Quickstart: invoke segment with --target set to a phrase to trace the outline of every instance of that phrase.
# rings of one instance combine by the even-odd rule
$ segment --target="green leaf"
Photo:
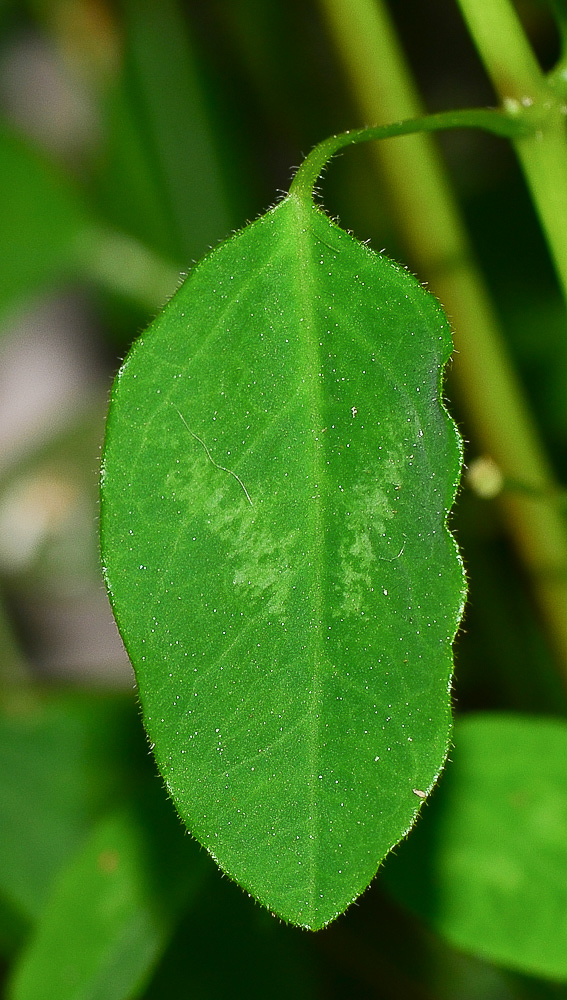
[[[168,787],[187,825],[225,871],[284,919],[314,929],[329,923],[367,886],[390,848],[409,830],[445,759],[450,722],[451,645],[461,613],[464,589],[462,565],[446,525],[462,463],[459,437],[439,398],[442,369],[451,352],[450,330],[438,304],[406,271],[360,244],[330,221],[306,196],[294,194],[209,255],[194,271],[129,356],[116,381],[109,414],[102,475],[101,536],[104,568],[114,611],[138,677],[145,723]]]
[[[15,969],[8,995],[11,1000],[42,1000],[47,996],[65,1000],[121,1000],[138,995],[170,937],[181,906],[200,888],[207,865],[183,834],[175,815],[160,813],[152,799],[153,810],[127,809],[106,817],[96,825],[83,847],[61,875],[37,932]]]
[[[567,981],[567,952],[564,914],[567,910],[567,723],[543,718],[494,714],[468,716],[456,724],[452,760],[440,786],[414,834],[384,869],[385,881],[398,900],[417,913],[453,945],[488,960],[529,974]]]
[[[67,692],[43,696],[29,692],[4,693],[0,706],[0,799],[2,803],[2,822],[0,826],[0,895],[20,917],[24,924],[39,918],[51,891],[54,879],[76,849],[96,816],[123,795],[135,772],[131,752],[143,751],[143,741],[138,747],[137,718],[131,698]]]

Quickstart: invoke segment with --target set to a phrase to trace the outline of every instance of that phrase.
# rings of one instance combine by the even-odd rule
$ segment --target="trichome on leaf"
[[[447,522],[461,470],[461,440],[441,401],[442,371],[453,349],[448,323],[437,301],[405,270],[356,241],[314,206],[310,193],[294,190],[277,206],[213,251],[195,269],[126,358],[112,392],[103,461],[101,532],[104,570],[114,612],[137,675],[145,725],[162,773],[184,822],[226,872],[283,919],[316,930],[335,918],[368,886],[385,854],[411,829],[425,793],[436,781],[446,756],[450,727],[451,648],[463,607],[465,587],[462,564]]]

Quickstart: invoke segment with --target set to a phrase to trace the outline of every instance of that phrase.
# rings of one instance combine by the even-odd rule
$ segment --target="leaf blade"
[[[403,270],[354,241],[307,201],[291,196],[206,258],[133,350],[118,379],[109,415],[103,470],[102,545],[107,582],[119,624],[138,674],[146,722],[163,775],[185,821],[222,867],[286,920],[315,928],[329,922],[368,885],[381,859],[412,825],[420,802],[412,790],[432,787],[447,750],[452,642],[463,605],[462,563],[445,524],[462,462],[459,437],[439,400],[440,373],[451,352],[450,330],[436,302]],[[188,566],[208,568],[203,582],[186,571]],[[407,579],[410,566],[420,566],[421,579]],[[153,623],[140,634],[139,612]],[[421,343],[416,357],[408,350],[414,337]],[[149,661],[163,662],[165,679]]]

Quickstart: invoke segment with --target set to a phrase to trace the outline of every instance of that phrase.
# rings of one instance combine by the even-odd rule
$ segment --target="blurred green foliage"
[[[3,432],[0,459],[0,942],[7,994],[15,1000],[50,997],[273,996],[324,997],[567,998],[567,986],[506,971],[451,948],[390,898],[380,876],[358,904],[326,931],[309,936],[279,924],[224,878],[181,830],[145,745],[129,674],[118,645],[106,645],[101,581],[96,568],[96,478],[106,392],[124,352],[196,258],[271,205],[306,152],[328,134],[362,124],[317,5],[293,0],[186,1],[4,0],[0,5],[0,287]],[[565,484],[567,471],[567,367],[564,306],[524,181],[507,144],[471,132],[441,139],[450,177],[557,479]],[[483,710],[566,715],[566,695],[524,571],[510,541],[502,508],[464,486],[453,521],[471,580],[469,608],[457,645],[456,712]],[[429,111],[496,102],[455,6],[408,1],[389,6]],[[413,268],[370,152],[359,148],[333,163],[324,182],[325,206],[347,228]],[[552,69],[561,51],[560,36],[545,0],[524,0],[517,8],[544,70]],[[80,303],[76,329],[60,343],[46,334],[40,310],[46,295]],[[80,381],[69,398],[53,376],[55,359],[81,349]],[[466,440],[469,462],[479,451],[456,388],[449,377],[447,393]],[[415,871],[432,864],[424,835]],[[48,410],[37,409],[37,386],[45,396],[52,384]]]

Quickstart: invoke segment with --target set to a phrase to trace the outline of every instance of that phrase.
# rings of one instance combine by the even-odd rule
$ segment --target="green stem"
[[[460,128],[474,128],[484,130],[503,138],[511,138],[525,136],[534,132],[534,126],[516,116],[509,116],[499,111],[486,109],[464,109],[455,111],[445,112],[389,124],[352,130],[332,136],[318,144],[305,159],[296,174],[290,189],[290,194],[305,198],[312,198],[315,185],[328,161],[338,152],[344,148],[353,145],[371,141],[404,136],[417,133],[450,130]]]
[[[559,78],[559,87],[564,95],[567,82],[567,6],[563,0],[550,0],[550,4],[555,17],[556,22],[560,37],[561,53],[559,60],[550,77],[555,78]]]
[[[457,0],[471,36],[498,93],[504,98],[508,98],[526,106],[545,101],[549,95],[545,77],[526,38],[520,21],[511,3],[506,0]]]
[[[528,44],[517,16],[509,0],[457,0],[479,54],[505,107],[510,111],[530,108],[539,118],[539,128],[531,135],[516,140],[514,144],[542,226],[565,300],[567,305],[567,162],[566,107],[564,98],[553,84],[545,78]]]
[[[454,327],[456,352],[452,371],[467,417],[470,431],[478,446],[492,457],[506,479],[520,480],[545,493],[556,488],[536,427],[510,359],[486,288],[477,268],[447,177],[430,135],[418,134],[374,145],[373,151],[388,191],[387,204],[392,205],[401,238],[406,244],[413,267],[429,284],[445,306]],[[419,117],[423,112],[411,75],[382,0],[319,0],[363,120],[377,122]],[[533,590],[562,674],[567,679],[567,532],[559,511],[541,499],[506,494],[501,499],[506,525],[532,580]],[[518,82],[531,63],[519,60],[515,71]],[[493,4],[478,0],[484,10]]]

